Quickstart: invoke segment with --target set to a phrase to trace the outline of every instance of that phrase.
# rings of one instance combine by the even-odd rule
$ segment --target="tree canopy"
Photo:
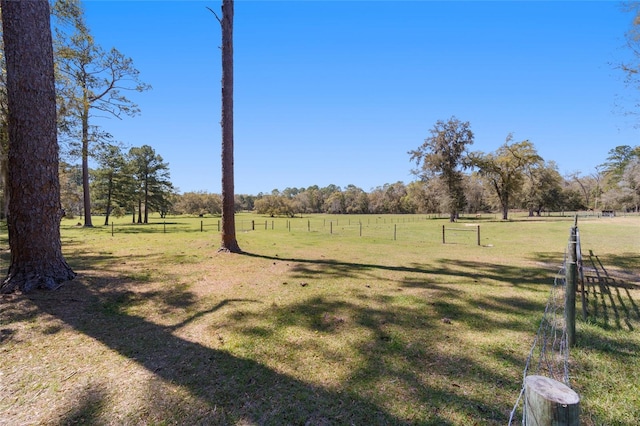
[[[138,218],[138,223],[148,223],[148,216],[150,211],[157,211],[164,215],[169,209],[171,203],[169,195],[173,192],[173,187],[170,181],[170,175],[168,165],[158,153],[149,145],[144,145],[141,147],[135,147],[130,149],[129,154],[131,171],[135,179],[135,199],[138,206],[139,213]]]
[[[464,207],[465,199],[463,187],[463,177],[461,169],[465,168],[464,156],[467,146],[473,143],[474,137],[469,122],[463,122],[452,116],[447,122],[439,120],[430,131],[430,136],[426,138],[423,144],[415,150],[410,151],[411,159],[420,168],[413,170],[415,174],[425,181],[435,178],[440,180],[446,189],[446,193],[442,194],[446,199],[445,203],[450,214],[450,220],[454,221],[459,211]]]
[[[542,159],[538,154],[533,144],[527,140],[516,143],[512,143],[513,137],[509,135],[504,144],[493,153],[487,153],[477,152],[470,154],[470,164],[478,169],[480,175],[486,179],[495,193],[500,203],[503,220],[507,220],[509,208],[511,207],[515,197],[522,188],[525,178],[527,169],[540,163]]]

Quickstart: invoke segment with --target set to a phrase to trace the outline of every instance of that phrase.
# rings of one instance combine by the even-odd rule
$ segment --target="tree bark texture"
[[[8,176],[7,190],[9,197],[8,216],[9,242],[11,253],[8,275],[0,287],[0,292],[7,293],[18,289],[26,293],[37,288],[54,289],[75,276],[62,255],[60,237],[60,222],[62,215],[58,169],[58,156],[55,85],[49,5],[48,0],[20,1],[1,0],[1,8],[7,72],[8,117],[9,129]]]
[[[236,239],[235,222],[234,165],[233,152],[234,148],[233,117],[233,34],[234,5],[233,0],[223,0],[221,24],[222,28],[222,117],[221,121],[222,133],[222,243],[220,250],[237,253],[241,251]]]
[[[83,95],[82,135],[82,146],[81,150],[82,162],[82,177],[83,195],[84,217],[84,227],[93,227],[92,220],[91,205],[89,173],[88,156],[89,158],[89,124],[88,120],[89,112],[89,105],[87,97],[86,88]]]

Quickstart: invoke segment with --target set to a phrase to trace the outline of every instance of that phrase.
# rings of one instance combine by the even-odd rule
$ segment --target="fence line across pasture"
[[[363,217],[357,218],[343,217],[317,218],[312,217],[302,218],[294,218],[236,219],[235,224],[237,233],[256,232],[268,232],[309,233],[342,236],[358,236],[364,238],[370,238],[407,241],[419,239],[436,242],[439,228],[438,219],[445,219],[444,215],[416,215],[400,217]],[[122,223],[118,224],[113,222],[108,227],[112,236],[122,233],[147,233],[202,232],[221,232],[221,218],[207,218],[196,221],[192,219],[182,221],[173,217],[165,220],[155,221],[146,224],[130,223],[126,224]],[[477,233],[479,246],[479,225],[474,225],[470,231]],[[421,226],[422,224],[430,225],[430,221],[434,228]]]
[[[448,220],[448,215],[440,214],[374,215],[369,214],[357,215],[312,215],[289,217],[247,217],[242,214],[236,215],[236,232],[242,233],[246,232],[275,231],[321,233],[333,235],[355,235],[365,238],[375,238],[404,241],[428,238],[432,240],[431,230],[422,235],[422,229],[408,228],[419,223],[434,223],[436,228],[441,228],[441,237],[436,237],[433,241],[441,238],[443,244],[473,244],[482,245],[480,234],[480,223],[501,222],[494,213],[461,215],[459,222],[442,225],[443,220]],[[178,232],[221,232],[221,219],[215,216],[201,218],[172,216],[165,219],[155,220],[147,224],[114,222],[109,227],[112,235],[119,233],[157,232],[161,233]],[[476,234],[474,239],[470,238],[472,232]],[[76,226],[81,226],[79,222]]]
[[[304,230],[318,232],[328,230],[329,232],[341,230],[345,231],[355,226],[359,233],[361,227],[364,232],[367,226],[377,226],[393,224],[397,225],[417,222],[448,219],[449,215],[445,214],[431,213],[433,214],[353,214],[339,214],[321,218],[317,218],[315,214],[291,217],[274,217],[262,219],[249,219],[239,218],[236,214],[236,231],[245,232],[249,230],[262,230],[266,229],[275,230],[283,227],[291,232]],[[220,233],[220,218],[215,216],[205,217],[198,223],[197,230],[192,224],[194,217],[171,216],[161,220],[145,224],[135,223],[116,223],[112,222],[109,226],[114,234],[124,229],[132,230],[139,226],[144,226],[147,232],[155,231],[160,232],[174,232],[179,229],[191,232],[196,230],[203,232],[213,229]],[[534,220],[547,218],[568,219],[578,217],[588,219],[602,219],[607,220],[608,218],[596,212],[580,211],[582,212],[545,212],[539,217],[533,217]],[[461,223],[477,223],[502,221],[497,213],[481,213],[479,214],[461,214],[459,218]],[[513,211],[510,215],[510,220],[520,220],[528,216],[527,212]],[[636,212],[615,212],[618,217],[636,216],[640,215]],[[0,233],[6,229],[6,221],[0,221]],[[75,227],[81,226],[79,221]]]
[[[481,240],[480,225],[503,221],[495,218],[493,213],[465,215],[461,215],[457,223],[448,223],[449,215],[439,214],[373,215],[369,214],[357,215],[310,215],[291,217],[269,217],[240,213],[235,216],[236,233],[257,232],[280,232],[316,235],[332,235],[338,237],[358,237],[371,240],[428,243],[458,244],[469,245],[475,244],[479,247],[492,247],[490,239],[483,235]],[[221,232],[221,218],[217,216],[196,217],[192,216],[170,216],[165,218],[155,219],[146,224],[118,221],[113,221],[110,225],[96,228],[108,229],[113,237],[118,234],[196,232]],[[79,223],[71,225],[66,221],[61,225],[66,228],[78,228],[83,226]],[[555,217],[552,221],[572,219],[568,217]],[[0,223],[0,233],[7,227]],[[537,221],[546,219],[534,217],[529,219]],[[609,217],[594,220],[609,221]],[[522,214],[519,220],[528,220]],[[514,214],[514,220],[518,220]]]

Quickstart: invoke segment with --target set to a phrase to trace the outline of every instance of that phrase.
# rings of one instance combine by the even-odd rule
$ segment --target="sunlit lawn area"
[[[115,225],[84,229],[68,218],[62,222],[63,250],[78,277],[56,292],[0,296],[0,424],[72,424],[409,425],[505,425],[521,389],[523,370],[555,277],[561,265],[573,217],[525,218],[502,223],[492,215],[464,218],[455,224],[430,216],[309,216],[280,219],[241,213],[236,218],[238,243],[245,253],[238,255],[219,253],[218,217],[154,217],[149,225],[130,224],[130,218],[116,219]],[[582,422],[586,425],[635,425],[640,417],[640,332],[640,216],[578,219],[583,253],[593,250],[619,285],[591,300],[589,319],[578,318],[577,346],[571,350],[571,384],[582,397]],[[9,267],[6,233],[3,237],[2,273]],[[447,244],[442,244],[442,226],[447,228]],[[477,245],[476,225],[480,226],[481,245]]]

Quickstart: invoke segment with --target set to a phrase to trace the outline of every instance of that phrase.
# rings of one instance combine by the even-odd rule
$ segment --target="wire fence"
[[[375,216],[356,218],[347,217],[317,218],[293,218],[235,219],[236,232],[269,232],[308,233],[366,237],[396,240],[400,238],[407,239],[415,238],[415,226],[426,223],[432,220],[440,219],[439,215],[408,215],[404,216],[374,217]],[[217,218],[205,218],[201,220],[174,218],[159,221],[155,221],[146,224],[130,223],[111,223],[108,228],[112,235],[132,233],[163,233],[186,232],[221,232],[221,220]]]
[[[334,237],[354,237],[372,241],[398,241],[408,243],[428,242],[432,243],[472,245],[480,246],[480,226],[474,218],[472,223],[458,223],[444,226],[440,223],[449,216],[433,215],[377,216],[370,215],[358,217],[343,217],[267,218],[235,219],[236,233],[259,233],[324,235]],[[192,218],[169,217],[165,219],[156,220],[146,224],[132,223],[112,223],[101,228],[114,236],[131,234],[156,233],[221,233],[221,219],[213,217],[199,220]],[[82,227],[78,224],[72,227]],[[446,228],[446,242],[444,237]]]
[[[432,221],[448,220],[449,214],[387,214],[377,215],[373,214],[353,215],[324,215],[320,217],[313,215],[290,217],[276,217],[250,218],[236,216],[235,223],[237,232],[261,231],[275,231],[322,233],[340,235],[355,235],[366,238],[387,239],[407,241],[416,240],[414,224]],[[192,216],[172,216],[153,220],[148,223],[140,223],[116,221],[104,226],[111,234],[197,232],[221,232],[221,220],[219,216],[206,215],[200,219]],[[449,225],[457,228],[447,228],[446,244],[480,244],[479,224],[503,221],[497,213],[461,214],[458,223]],[[557,218],[561,220],[579,217],[585,219],[600,219],[604,216],[599,212],[548,212],[543,214],[542,218]],[[531,218],[523,211],[515,211],[510,214],[510,220],[520,220],[524,218],[536,220],[541,218]],[[615,216],[634,216],[639,214],[617,212]],[[6,229],[6,222],[0,222],[0,236]],[[70,227],[82,227],[79,220],[75,225],[66,225]],[[462,235],[473,233],[461,231],[474,231],[475,235]],[[95,221],[100,222],[98,215]],[[441,238],[445,235],[441,232]]]
[[[568,254],[565,250],[565,255],[563,263],[555,277],[553,285],[535,338],[525,363],[522,386],[518,397],[509,418],[509,426],[520,419],[523,425],[527,425],[526,412],[523,407],[523,397],[525,393],[525,379],[530,375],[538,375],[548,377],[564,384],[569,387],[569,336],[567,332],[567,313],[565,309],[566,294],[567,288],[566,269],[570,261]],[[578,248],[579,246],[579,233],[578,238]]]

